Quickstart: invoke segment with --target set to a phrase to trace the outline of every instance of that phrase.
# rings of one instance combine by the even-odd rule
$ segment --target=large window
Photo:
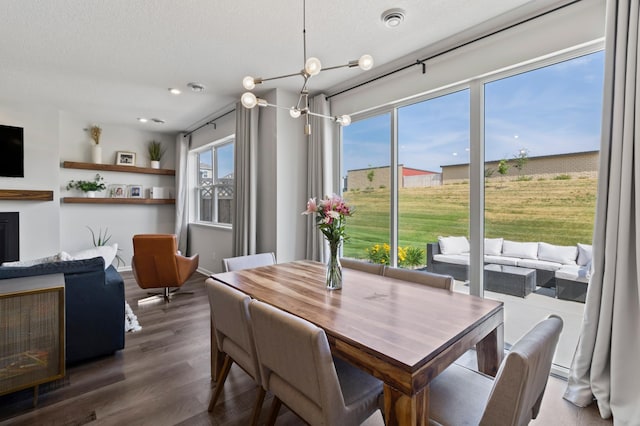
[[[554,361],[557,373],[562,374],[569,365],[575,349],[582,319],[587,282],[581,253],[591,248],[596,198],[603,83],[603,52],[588,53],[583,51],[581,56],[564,53],[554,63],[549,60],[484,77],[414,101],[382,108],[380,115],[364,117],[343,130],[343,158],[344,194],[357,207],[347,231],[356,237],[345,244],[344,255],[397,266],[414,268],[453,275],[456,281],[454,290],[502,300],[505,307],[505,344],[509,346],[546,315],[554,313],[563,317],[565,325]],[[376,244],[383,249],[383,256],[371,256]],[[439,244],[439,236],[456,238]]]
[[[232,211],[234,168],[234,139],[231,137],[211,144],[195,152],[197,174],[196,178],[197,222],[231,225]]]

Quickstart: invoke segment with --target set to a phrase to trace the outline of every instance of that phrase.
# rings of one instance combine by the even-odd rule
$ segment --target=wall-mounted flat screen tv
[[[0,176],[9,177],[24,177],[24,159],[23,128],[4,125],[0,125]]]

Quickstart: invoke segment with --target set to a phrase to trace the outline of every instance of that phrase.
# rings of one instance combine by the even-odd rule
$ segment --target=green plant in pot
[[[80,190],[87,194],[88,197],[94,197],[96,191],[105,190],[106,186],[104,183],[104,179],[98,174],[96,174],[93,181],[76,180],[72,180],[67,184],[66,188],[67,190],[74,189]]]
[[[156,169],[160,168],[160,161],[165,152],[160,142],[153,140],[149,142],[148,149],[149,157],[151,161],[151,167]]]

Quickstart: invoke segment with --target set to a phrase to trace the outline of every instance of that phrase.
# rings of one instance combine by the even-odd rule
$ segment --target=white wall
[[[59,242],[60,231],[59,226],[58,178],[59,174],[58,157],[58,114],[56,110],[33,106],[4,102],[0,98],[0,124],[20,127],[24,127],[24,178],[14,178],[0,177],[0,189],[50,190],[54,192],[54,201],[0,201],[0,212],[19,212],[20,228],[20,259],[38,258],[51,255],[60,251]]]
[[[130,261],[133,254],[132,239],[134,234],[155,233],[174,233],[175,205],[80,204],[60,203],[60,244],[62,251],[73,252],[92,246],[90,227],[96,232],[108,230],[111,237],[110,243],[118,243],[120,257],[126,262],[126,266],[120,265],[120,269],[130,267]],[[96,123],[103,129],[100,143],[103,152],[102,156],[104,164],[115,164],[116,151],[136,152],[136,166],[149,167],[147,144],[152,140],[160,141],[166,150],[161,161],[161,168],[175,168],[175,137],[171,135],[125,127],[113,126]],[[66,191],[66,184],[71,180],[91,180],[97,172],[103,177],[107,186],[111,184],[142,185],[146,196],[148,189],[153,186],[175,187],[175,180],[174,176],[167,176],[120,172],[70,169],[60,168],[59,189],[62,196],[83,196],[76,190]],[[91,141],[88,134],[84,129],[93,124],[81,118],[61,111],[59,124],[60,134],[60,161],[69,161],[90,162]]]

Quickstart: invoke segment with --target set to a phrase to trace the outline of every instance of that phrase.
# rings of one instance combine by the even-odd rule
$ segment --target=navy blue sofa
[[[60,273],[64,273],[65,289],[66,364],[69,365],[93,358],[111,354],[124,347],[124,310],[125,300],[123,278],[112,265],[104,270],[104,259],[100,257],[90,259],[54,262],[25,267],[0,266],[0,286],[3,279]]]

